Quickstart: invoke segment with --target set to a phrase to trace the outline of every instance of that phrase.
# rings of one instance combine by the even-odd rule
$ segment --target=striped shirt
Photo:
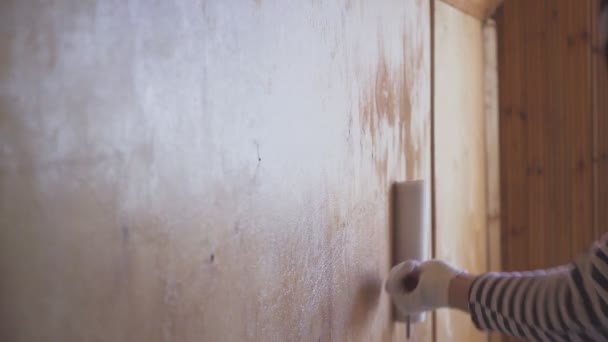
[[[472,319],[477,328],[483,330],[499,331],[508,335],[535,341],[608,341],[608,239],[594,244],[589,252],[571,264],[552,269],[518,273],[487,273],[476,278],[469,290],[469,307]]]

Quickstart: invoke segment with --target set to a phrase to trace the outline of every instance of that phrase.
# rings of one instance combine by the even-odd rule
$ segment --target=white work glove
[[[390,295],[393,302],[402,315],[414,315],[433,310],[449,306],[448,297],[449,284],[451,279],[464,272],[438,260],[431,260],[423,262],[412,260],[408,260],[397,265],[390,271],[389,276],[386,282],[386,290]]]

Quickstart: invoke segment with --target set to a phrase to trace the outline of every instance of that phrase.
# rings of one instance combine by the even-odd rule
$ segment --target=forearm
[[[472,284],[476,277],[467,273],[462,273],[454,277],[450,282],[448,292],[448,300],[450,308],[457,309],[469,313],[469,295],[470,289]]]
[[[449,304],[450,308],[457,309],[469,313],[470,311],[470,306],[469,297],[472,284],[477,277],[476,276],[465,272],[458,275],[451,280],[449,286]],[[517,277],[537,275],[556,276],[572,271],[573,266],[570,264],[560,266],[544,270],[519,273],[510,273],[512,276]]]
[[[469,313],[476,327],[481,330],[499,331],[509,335],[537,341],[568,341],[573,340],[596,341],[608,341],[608,241],[603,240],[594,244],[588,253],[571,264],[549,269],[528,272],[469,274],[446,263],[439,260],[431,260],[420,263],[412,260],[401,263],[391,270],[386,287],[398,309],[404,314],[416,313],[448,307]],[[414,277],[418,284],[412,289],[404,285],[404,280],[408,277]]]
[[[450,307],[469,313],[476,326],[481,330],[498,331],[509,335],[532,340],[559,340],[567,335],[562,331],[556,330],[558,326],[547,317],[549,307],[557,302],[557,298],[564,287],[560,286],[567,277],[573,267],[562,267],[545,270],[519,273],[487,273],[476,276],[464,273],[452,279],[449,289],[449,297]],[[555,307],[551,308],[556,311]]]
[[[450,307],[469,312],[474,323],[481,330],[499,331],[506,334],[531,340],[542,341],[582,340],[603,341],[608,340],[608,246],[604,243],[595,245],[589,253],[572,264],[545,270],[517,273],[487,273],[476,276],[461,274],[450,282],[449,300]]]

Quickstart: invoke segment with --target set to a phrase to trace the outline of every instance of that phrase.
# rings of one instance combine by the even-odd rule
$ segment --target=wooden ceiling
[[[455,7],[468,14],[483,20],[491,16],[503,0],[441,0]]]

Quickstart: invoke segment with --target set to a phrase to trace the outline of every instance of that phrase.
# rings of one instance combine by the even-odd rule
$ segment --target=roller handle
[[[415,290],[418,285],[419,281],[419,272],[414,271],[410,274],[404,278],[403,278],[402,282],[403,288],[404,288],[406,292],[411,292]],[[406,337],[409,341],[410,335],[410,321],[409,314],[406,319]]]

